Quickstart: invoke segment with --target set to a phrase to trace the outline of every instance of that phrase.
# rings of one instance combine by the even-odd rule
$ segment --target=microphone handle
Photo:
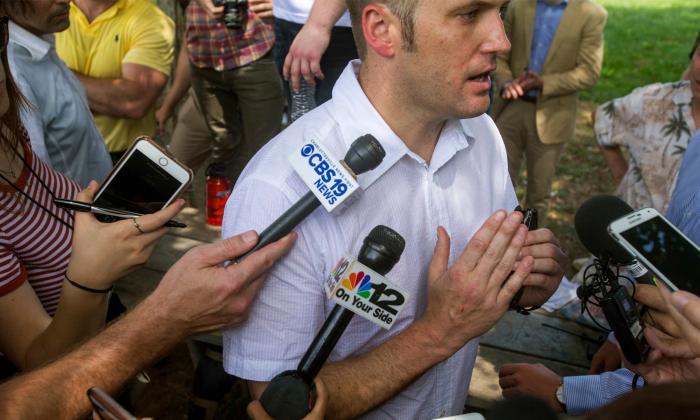
[[[298,365],[297,372],[311,383],[321,369],[333,349],[354,315],[353,312],[339,305],[335,306],[304,355]]]
[[[239,262],[252,253],[280,239],[292,231],[299,223],[320,206],[320,202],[312,192],[308,192],[277,219],[268,226],[263,232],[259,234],[259,240],[255,247],[239,258],[235,261]]]

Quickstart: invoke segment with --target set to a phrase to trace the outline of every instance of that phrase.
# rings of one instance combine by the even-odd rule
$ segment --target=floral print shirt
[[[617,191],[619,197],[636,209],[651,207],[656,209],[663,214],[666,210],[672,193],[683,156],[691,138],[696,129],[692,113],[692,95],[688,80],[671,83],[658,83],[636,89],[627,96],[610,101],[597,108],[595,119],[595,130],[598,142],[602,146],[619,146],[628,151],[628,170],[621,181]]]

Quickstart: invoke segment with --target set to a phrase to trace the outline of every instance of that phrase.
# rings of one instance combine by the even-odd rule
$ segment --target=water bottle
[[[291,107],[290,114],[292,123],[303,115],[316,107],[315,94],[315,85],[310,85],[302,78],[300,82],[300,88],[298,92],[291,91]]]
[[[230,178],[223,176],[211,175],[207,175],[206,180],[207,193],[206,198],[206,215],[207,223],[214,226],[221,226],[226,202],[230,194],[232,185]]]

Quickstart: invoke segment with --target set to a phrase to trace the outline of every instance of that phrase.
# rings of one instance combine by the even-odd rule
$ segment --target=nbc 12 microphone
[[[236,260],[239,261],[265,246],[282,238],[311,213],[321,204],[313,192],[308,192],[271,224],[259,235],[259,240],[256,246],[248,252]],[[355,177],[374,169],[380,165],[385,156],[385,152],[379,141],[373,136],[369,134],[356,138],[342,161]]]
[[[313,406],[311,395],[313,388],[313,381],[325,362],[354,315],[353,311],[336,304],[299,363],[296,370],[285,371],[275,377],[270,383],[260,398],[260,403],[268,414],[272,417],[279,420],[286,420],[301,419],[310,411]],[[358,255],[358,261],[382,276],[389,272],[399,260],[405,246],[405,242],[401,235],[386,226],[379,225],[373,229],[365,239]]]
[[[631,213],[635,210],[624,201],[612,195],[598,195],[587,200],[580,206],[575,215],[575,229],[579,238],[588,251],[599,259],[608,261],[629,273],[637,282],[645,284],[654,284],[652,273],[639,263],[636,258],[611,237],[607,229],[611,222]]]

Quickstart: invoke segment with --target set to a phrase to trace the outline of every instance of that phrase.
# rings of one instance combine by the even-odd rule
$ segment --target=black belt
[[[519,98],[520,99],[526,102],[533,103],[537,103],[537,97],[527,96],[524,95]]]

